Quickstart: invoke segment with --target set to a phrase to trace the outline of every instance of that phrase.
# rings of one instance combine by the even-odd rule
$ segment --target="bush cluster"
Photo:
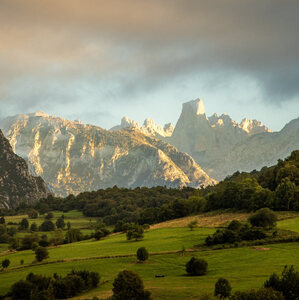
[[[235,220],[230,223],[228,227],[224,229],[218,229],[213,235],[209,235],[205,240],[205,244],[209,246],[219,244],[227,244],[225,243],[231,244],[243,241],[252,241],[265,239],[267,235],[266,235],[265,231],[261,228],[250,227],[246,224],[242,224]]]
[[[65,277],[58,276],[55,273],[52,278],[44,276],[31,273],[27,275],[26,280],[19,281],[12,285],[11,289],[11,293],[9,295],[13,300],[17,300],[21,299],[25,300],[40,299],[47,300],[54,299],[67,299],[73,297],[86,290],[97,287],[100,280],[99,274],[95,272],[83,271],[73,271]]]

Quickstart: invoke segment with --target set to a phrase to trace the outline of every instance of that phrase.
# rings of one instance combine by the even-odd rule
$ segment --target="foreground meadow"
[[[189,252],[194,245],[203,243],[206,236],[214,232],[216,228],[208,227],[199,227],[192,231],[185,227],[168,227],[164,224],[146,232],[142,241],[127,241],[124,234],[117,234],[109,236],[100,241],[90,240],[49,248],[49,259],[39,264],[34,263],[34,253],[30,250],[2,255],[0,259],[7,258],[12,262],[8,269],[0,273],[0,294],[4,294],[9,291],[9,287],[15,282],[26,277],[29,272],[51,276],[54,272],[60,275],[68,274],[72,269],[79,270],[85,269],[98,272],[101,276],[101,285],[96,289],[82,295],[77,299],[91,299],[95,296],[103,299],[111,295],[112,283],[119,271],[126,269],[137,272],[143,280],[146,288],[151,291],[154,299],[198,299],[201,295],[213,293],[214,285],[219,277],[223,277],[229,280],[234,291],[261,287],[264,281],[274,272],[280,273],[285,265],[293,265],[299,270],[299,243],[290,243],[265,245],[263,251],[257,247],[249,247],[215,250],[205,250],[199,249],[195,252]],[[205,259],[209,264],[207,276],[191,277],[186,275],[185,264],[192,256]],[[278,228],[294,231],[299,231],[299,217],[285,219],[278,222]],[[144,263],[138,263],[135,254],[138,247],[146,247],[151,254],[148,261]],[[80,220],[84,227],[90,220]],[[155,278],[155,275],[165,275],[165,278]],[[184,253],[180,252],[184,247],[188,251]],[[20,264],[20,259],[24,259],[24,265]],[[82,216],[77,215],[78,223]]]

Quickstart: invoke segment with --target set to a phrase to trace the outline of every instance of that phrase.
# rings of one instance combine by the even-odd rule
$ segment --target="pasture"
[[[26,277],[29,272],[33,272],[50,276],[54,273],[65,275],[73,269],[79,270],[83,269],[99,272],[102,284],[97,288],[76,298],[79,299],[91,299],[95,296],[104,299],[111,295],[112,283],[119,271],[126,269],[137,272],[143,280],[146,288],[151,291],[154,299],[196,299],[205,294],[212,295],[215,283],[220,276],[229,280],[234,291],[261,287],[264,281],[274,272],[280,273],[285,265],[294,265],[297,270],[299,269],[299,243],[274,244],[262,246],[268,250],[258,250],[254,247],[249,247],[215,250],[201,250],[190,252],[193,246],[202,243],[207,235],[212,234],[216,229],[211,226],[199,227],[192,231],[185,227],[179,226],[174,228],[172,224],[168,227],[163,223],[158,226],[154,226],[144,234],[144,239],[140,241],[127,241],[125,234],[113,234],[99,241],[89,240],[49,248],[49,258],[40,264],[34,263],[34,254],[32,250],[23,251],[2,255],[0,259],[8,258],[12,262],[8,269],[0,273],[0,295],[8,292],[11,285],[15,282]],[[186,276],[185,264],[192,256],[205,259],[209,265],[207,275],[196,277]],[[65,213],[66,221],[71,220],[79,228],[88,230],[90,222],[96,221],[85,218],[79,213],[74,212]],[[277,228],[299,232],[299,217],[287,218],[280,217]],[[138,247],[146,247],[150,254],[149,260],[143,263],[138,263],[135,254]],[[221,216],[217,218],[223,220],[227,223],[230,218]],[[61,212],[55,212],[54,218],[60,217]],[[155,275],[165,275],[165,278],[155,278]],[[6,246],[0,245],[0,251],[4,251]],[[184,246],[186,250],[185,254],[180,252]],[[180,223],[175,224],[186,224],[186,221],[182,219]],[[20,264],[20,259],[24,259],[24,265]],[[246,216],[239,218],[244,220]],[[15,220],[16,216],[10,219]]]

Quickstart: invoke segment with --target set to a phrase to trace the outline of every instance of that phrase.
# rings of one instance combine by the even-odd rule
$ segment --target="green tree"
[[[55,226],[53,222],[50,220],[45,220],[40,226],[40,230],[43,231],[53,231],[55,230]]]
[[[20,230],[27,230],[29,226],[29,222],[28,222],[27,218],[23,218],[20,223]]]
[[[284,178],[278,186],[275,192],[275,196],[276,200],[275,202],[277,209],[288,210],[290,210],[293,206],[295,199],[296,185],[288,178]]]
[[[194,229],[195,227],[196,229],[198,222],[198,220],[195,220],[191,221],[188,225],[188,226],[192,232]]]
[[[65,223],[64,218],[61,217],[57,219],[56,223],[56,227],[62,229],[64,229],[66,224]]]
[[[100,240],[103,236],[104,238],[104,234],[102,230],[98,230],[94,233],[94,237],[96,240]]]
[[[15,227],[9,227],[8,229],[7,227],[7,232],[11,237],[15,236],[17,232],[17,228]]]
[[[46,248],[42,247],[38,247],[37,249],[36,247],[35,254],[36,258],[38,262],[40,262],[45,259],[49,257],[49,254]]]
[[[71,243],[75,242],[80,241],[83,239],[83,236],[80,230],[78,229],[71,229],[66,232],[65,239],[67,243]]]
[[[147,300],[151,299],[149,291],[144,290],[144,286],[142,281],[138,274],[135,273],[131,271],[125,270],[121,272],[120,272],[113,282],[113,294],[112,299],[115,300],[133,299],[136,300]]]
[[[138,249],[136,255],[137,253],[137,257],[139,261],[143,261],[147,260],[149,255],[148,252],[145,247],[142,247]]]
[[[48,212],[46,216],[45,215],[45,219],[49,220],[53,218],[54,216],[52,212]]]
[[[34,233],[35,234],[26,235],[23,237],[22,242],[22,248],[23,250],[32,249],[33,242],[34,243],[38,243],[40,239],[38,234]]]
[[[137,241],[138,240],[139,240],[143,239],[144,235],[143,236],[144,231],[143,227],[140,225],[135,225],[130,229],[126,232],[126,234],[127,240],[131,240],[133,239]]]
[[[37,210],[31,209],[32,210],[28,211],[28,216],[30,219],[34,219],[38,218],[38,211]]]
[[[219,295],[220,297],[220,299],[224,299],[230,296],[231,292],[231,288],[230,284],[227,280],[223,278],[219,278],[215,285],[214,295],[217,296]]]
[[[242,227],[242,223],[240,221],[236,220],[232,220],[228,226],[227,229],[235,232],[240,230]]]
[[[32,293],[35,287],[34,286],[31,282],[21,280],[12,285],[11,289],[12,297],[13,300],[21,300],[19,299],[26,300],[31,300]]]
[[[282,293],[286,300],[288,300],[299,299],[299,272],[295,271],[294,267],[292,265],[291,267],[285,266],[281,277],[280,277],[275,273],[272,274],[269,278],[264,284],[265,289],[266,288],[271,288]]]
[[[2,266],[4,269],[8,267],[10,264],[10,260],[8,259],[4,259],[2,262]]]
[[[274,212],[268,208],[262,208],[249,217],[249,221],[253,227],[261,227],[265,228],[269,227],[270,228],[275,227],[277,219],[277,218]]]
[[[30,231],[34,232],[38,231],[38,227],[36,223],[34,223],[36,222],[32,223],[30,227]]]
[[[2,217],[0,217],[0,224],[5,224],[5,219],[2,215]]]
[[[67,225],[67,229],[70,230],[71,228],[71,224],[68,220]]]
[[[203,259],[199,259],[192,257],[186,264],[186,269],[187,273],[193,276],[196,276],[205,275],[207,272],[208,267],[208,263]]]

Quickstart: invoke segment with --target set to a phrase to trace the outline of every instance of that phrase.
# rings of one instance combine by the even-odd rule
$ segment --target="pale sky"
[[[182,103],[199,97],[203,99],[207,115],[227,113],[238,122],[245,117],[258,119],[273,130],[280,130],[287,122],[299,116],[299,0],[221,0],[153,0],[149,1],[131,0],[0,0],[0,117],[39,110],[70,119],[79,119],[86,123],[95,124],[107,129],[119,123],[124,115],[141,122],[149,116],[160,124],[171,122],[175,124],[180,113]]]

